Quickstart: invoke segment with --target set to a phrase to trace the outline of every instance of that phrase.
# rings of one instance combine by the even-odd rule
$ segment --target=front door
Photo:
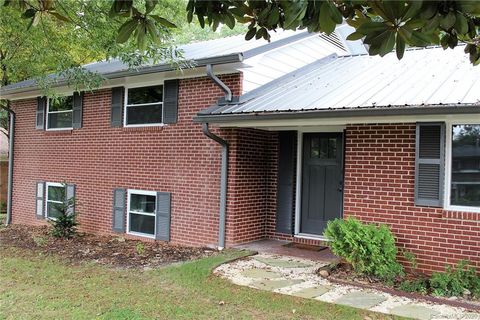
[[[305,133],[303,137],[303,158],[302,189],[301,220],[300,233],[318,235],[322,235],[328,221],[342,217],[343,201],[343,137],[342,133]]]

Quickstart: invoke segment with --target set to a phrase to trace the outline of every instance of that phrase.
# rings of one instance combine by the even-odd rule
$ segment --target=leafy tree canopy
[[[269,0],[251,1],[212,1],[190,0],[187,7],[189,22],[196,16],[201,26],[209,25],[214,29],[223,23],[232,28],[236,22],[248,24],[246,39],[259,38],[270,39],[269,32],[279,29],[307,29],[312,32],[332,33],[337,25],[345,21],[356,30],[347,39],[352,40],[362,39],[365,44],[369,46],[369,54],[383,56],[395,49],[397,57],[402,59],[406,46],[419,46],[440,45],[444,48],[455,48],[460,41],[466,43],[465,50],[473,64],[480,64],[480,1],[422,1],[418,0],[408,1],[393,0],[363,1],[348,0],[298,1],[273,1]]]

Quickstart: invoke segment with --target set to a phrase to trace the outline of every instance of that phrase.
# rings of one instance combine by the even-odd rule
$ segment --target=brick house
[[[408,50],[401,62],[391,55],[383,58],[366,56],[362,44],[343,41],[346,30],[340,28],[330,37],[302,32],[279,33],[271,43],[243,42],[237,37],[183,46],[186,58],[194,60],[196,66],[180,74],[167,65],[157,65],[130,71],[118,62],[106,62],[87,65],[92,70],[102,73],[107,79],[100,89],[91,92],[75,93],[60,81],[57,91],[65,97],[57,99],[43,98],[32,80],[1,88],[2,97],[11,100],[15,116],[13,182],[10,222],[37,225],[56,216],[55,205],[65,197],[75,196],[82,231],[106,234],[114,232],[132,238],[161,240],[190,245],[230,246],[267,238],[306,243],[319,243],[328,220],[352,216],[365,221],[390,225],[400,247],[416,254],[420,269],[427,273],[466,258],[480,269],[480,117],[480,76],[463,55],[462,48],[447,51],[437,48]]]

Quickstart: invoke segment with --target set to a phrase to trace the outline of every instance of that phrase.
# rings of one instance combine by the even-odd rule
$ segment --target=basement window
[[[61,211],[63,206],[66,195],[65,185],[60,183],[56,183],[46,182],[46,217],[52,219],[56,219],[61,215]]]
[[[455,206],[472,208],[480,208],[480,124],[454,124],[451,128],[451,164],[450,187],[450,205]]]
[[[155,237],[156,215],[156,210],[157,193],[155,192],[134,190],[128,190],[128,205],[127,228],[127,232],[131,234],[153,238]]]
[[[148,126],[163,125],[163,85],[157,85],[155,86],[133,88],[126,88],[125,101],[125,110],[124,114],[125,116],[124,121],[125,126]]]
[[[73,125],[72,123],[73,113],[73,96],[66,96],[62,97],[52,98],[48,99],[47,108],[47,130],[59,130],[72,129]]]

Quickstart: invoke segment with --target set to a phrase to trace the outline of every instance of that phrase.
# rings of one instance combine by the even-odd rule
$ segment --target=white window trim
[[[55,220],[56,220],[56,218],[48,216],[48,203],[58,203],[63,204],[63,202],[62,201],[50,200],[48,198],[48,191],[49,187],[65,187],[65,185],[61,183],[51,182],[46,182],[45,187],[45,191],[44,189],[45,195],[45,211],[44,215],[46,219]]]
[[[133,128],[138,127],[160,127],[165,126],[163,119],[164,119],[163,100],[160,102],[149,103],[137,104],[129,105],[128,102],[128,90],[131,89],[147,87],[157,86],[161,85],[163,88],[164,84],[163,82],[159,83],[146,85],[135,85],[125,86],[124,100],[123,117],[123,126],[125,127],[129,127]],[[127,108],[131,106],[143,106],[154,105],[158,105],[161,104],[162,108],[162,122],[158,123],[140,124],[127,124]],[[164,98],[162,95],[162,99]]]
[[[126,214],[127,226],[126,233],[132,235],[144,237],[154,239],[156,238],[156,231],[157,233],[156,227],[157,221],[156,216],[157,196],[157,192],[151,191],[140,190],[132,189],[128,189],[127,194],[127,210]],[[138,232],[130,231],[130,214],[131,212],[135,214],[139,214],[149,216],[154,216],[155,220],[154,225],[154,235]],[[131,198],[132,194],[144,195],[155,196],[155,209],[153,213],[137,212],[130,210]]]
[[[452,146],[452,125],[473,125],[477,124],[480,125],[480,120],[474,120],[464,121],[458,120],[453,121],[451,120],[446,122],[446,135],[445,170],[444,201],[444,209],[450,211],[458,211],[465,212],[480,213],[480,207],[475,207],[452,205],[450,204],[451,188],[451,184]]]
[[[49,109],[50,103],[51,98],[47,98],[46,119],[45,127],[47,131],[56,131],[69,130],[73,130],[73,107],[72,105],[72,110],[54,111],[50,111]],[[53,128],[49,128],[49,119],[51,112],[53,115],[53,113],[57,114],[58,113],[65,113],[67,112],[71,112],[72,114],[72,126],[70,127]]]

